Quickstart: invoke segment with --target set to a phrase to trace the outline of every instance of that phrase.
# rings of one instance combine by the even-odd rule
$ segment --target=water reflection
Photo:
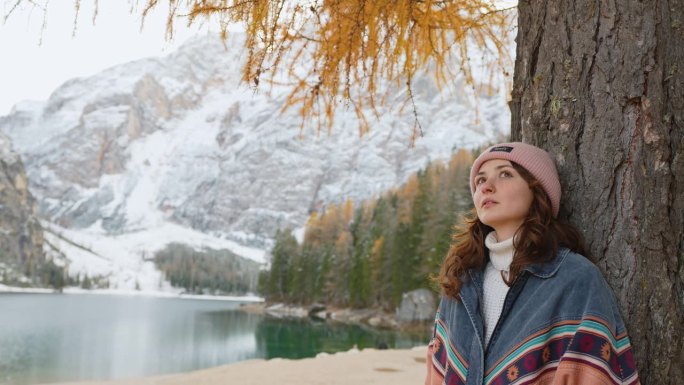
[[[420,334],[402,334],[395,331],[380,331],[357,325],[349,325],[337,323],[329,323],[306,320],[284,320],[267,318],[258,323],[256,330],[256,338],[260,349],[266,358],[282,357],[291,358],[301,358],[314,356],[321,351],[330,353],[349,350],[355,345],[359,348],[376,348],[382,341],[391,348],[406,348],[426,343],[427,336]]]
[[[407,347],[425,343],[425,336],[406,336],[391,332],[379,332],[357,326],[335,325],[305,321],[288,321],[268,318],[236,311],[238,303],[222,301],[79,295],[0,294],[0,383],[22,385],[48,382],[133,377],[194,370],[254,358],[286,357],[291,358],[310,357],[322,351],[332,352],[347,350],[355,344],[361,348],[376,346],[379,341],[385,341],[392,347]]]

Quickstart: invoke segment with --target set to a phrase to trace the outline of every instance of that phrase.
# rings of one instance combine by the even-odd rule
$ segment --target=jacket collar
[[[562,247],[564,248],[560,248],[557,254],[551,261],[542,263],[531,264],[527,266],[524,270],[540,278],[544,279],[549,278],[555,275],[559,269],[563,261],[570,251],[569,249]]]
[[[565,247],[561,247],[555,257],[551,261],[540,263],[530,264],[522,270],[526,271],[540,278],[545,279],[553,277],[557,272],[566,257],[571,251]],[[483,269],[469,269],[468,273],[471,279],[479,290],[482,291],[483,281]]]

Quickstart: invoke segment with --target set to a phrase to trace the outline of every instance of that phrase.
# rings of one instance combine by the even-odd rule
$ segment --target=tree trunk
[[[561,214],[581,230],[594,257],[615,292],[631,337],[642,384],[678,384],[684,381],[684,42],[684,0],[545,0],[520,0],[519,7],[517,53],[512,101],[512,138],[537,145],[555,154],[563,188]]]

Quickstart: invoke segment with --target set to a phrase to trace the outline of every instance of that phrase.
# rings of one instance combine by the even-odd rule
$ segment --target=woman
[[[531,145],[517,142],[500,144],[487,149],[476,159],[471,169],[470,184],[476,217],[466,219],[444,261],[439,278],[443,291],[428,352],[426,384],[573,384],[582,385],[605,384],[638,384],[639,380],[632,357],[630,342],[613,295],[599,271],[587,258],[580,235],[574,227],[557,219],[560,204],[561,188],[554,162],[547,152]]]

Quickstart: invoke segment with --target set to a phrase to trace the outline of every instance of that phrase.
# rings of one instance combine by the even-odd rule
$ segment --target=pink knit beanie
[[[483,163],[492,159],[502,159],[511,161],[523,167],[535,177],[541,184],[551,202],[554,217],[558,216],[561,193],[561,188],[557,171],[553,160],[548,152],[532,145],[520,142],[514,142],[512,143],[502,143],[491,147],[482,152],[472,165],[470,176],[470,185],[471,193],[474,194],[476,187],[474,183],[475,177]]]

